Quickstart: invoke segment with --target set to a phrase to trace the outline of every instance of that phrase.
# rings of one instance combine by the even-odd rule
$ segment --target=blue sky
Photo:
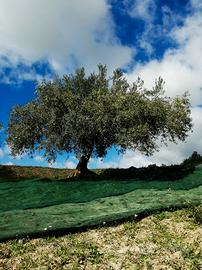
[[[45,0],[0,0],[0,120],[5,128],[1,131],[0,164],[9,164],[45,166],[50,166],[43,158],[41,153],[36,153],[32,159],[26,155],[14,159],[10,154],[10,150],[5,141],[5,133],[11,108],[18,104],[22,105],[34,98],[36,85],[44,78],[50,79],[56,74],[62,75],[66,73],[72,73],[76,68],[84,66],[87,72],[95,71],[98,63],[106,64],[110,75],[113,69],[122,68],[129,81],[133,82],[139,76],[145,81],[145,85],[149,88],[153,86],[155,79],[162,76],[165,81],[165,92],[170,96],[180,95],[188,89],[191,101],[194,130],[185,143],[171,144],[167,147],[161,146],[159,152],[155,153],[153,157],[145,157],[138,152],[127,151],[125,155],[119,157],[112,148],[104,160],[91,160],[90,167],[114,167],[145,166],[151,163],[163,164],[178,163],[191,154],[195,150],[202,154],[202,107],[202,64],[200,60],[202,53],[202,0],[122,0],[59,0],[55,1]],[[77,160],[72,156],[58,156],[55,164],[50,165],[56,167],[75,167]]]

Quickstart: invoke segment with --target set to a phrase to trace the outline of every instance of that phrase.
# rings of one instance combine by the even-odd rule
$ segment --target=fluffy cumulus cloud
[[[202,1],[200,0],[191,0],[190,3],[192,8],[193,8],[198,11],[198,10],[202,10]]]
[[[44,162],[45,161],[43,157],[39,155],[36,155],[34,158],[35,161],[40,162]]]
[[[75,157],[73,156],[71,156],[68,160],[63,163],[65,164],[61,164],[61,167],[64,167],[70,169],[75,169],[77,165],[77,161]]]
[[[175,49],[168,49],[161,60],[152,60],[144,64],[137,64],[132,72],[128,75],[129,81],[134,81],[139,75],[145,82],[146,87],[150,88],[154,84],[155,78],[162,77],[166,82],[165,86],[166,94],[170,96],[182,95],[188,89],[192,106],[193,132],[188,138],[186,143],[179,142],[178,144],[169,144],[168,147],[162,146],[159,152],[155,154],[152,158],[142,158],[141,153],[128,152],[123,157],[120,164],[125,167],[132,165],[137,166],[145,165],[150,163],[167,164],[180,162],[191,154],[195,150],[202,154],[202,141],[201,137],[202,131],[202,108],[198,105],[202,105],[202,63],[199,58],[202,54],[202,9],[196,9],[197,3],[202,2],[194,0],[192,2],[192,14],[185,19],[183,26],[176,27],[170,32],[170,36],[176,44]]]
[[[117,164],[117,167],[122,168],[128,168],[132,166],[139,167],[147,167],[150,163],[151,165],[151,161],[150,161],[144,156],[139,152],[137,151],[135,152],[131,151],[127,151],[120,160]]]
[[[159,55],[158,48],[158,44],[164,44],[171,42],[171,38],[169,36],[170,30],[177,25],[183,23],[184,18],[178,12],[173,10],[169,7],[165,5],[161,5],[160,7],[157,7],[157,2],[153,0],[124,0],[124,7],[127,12],[131,18],[137,19],[143,22],[144,26],[144,30],[138,35],[138,40],[136,41],[136,45],[137,53],[139,49],[144,50],[146,57],[154,57],[155,55]],[[161,20],[158,19],[159,15],[161,18]]]
[[[202,53],[202,16],[201,12],[197,13],[187,18],[183,27],[177,27],[170,32],[170,37],[177,43],[176,48],[172,49],[168,49],[161,60],[157,60],[155,59],[149,62],[144,64],[140,64],[136,65],[132,73],[128,75],[129,80],[132,81],[139,75],[145,82],[146,87],[152,87],[156,78],[160,76],[164,79],[166,83],[165,88],[167,94],[171,96],[175,96],[177,94],[181,94],[187,90],[190,92],[192,105],[201,104],[202,100],[202,75],[202,63],[199,59],[199,57]]]
[[[15,156],[15,157],[11,155],[11,150],[10,148],[6,143],[5,141],[4,143],[0,149],[0,158],[3,159],[3,158],[8,159],[12,161],[14,160],[18,160],[18,161],[28,156],[24,153],[25,154]]]
[[[11,162],[6,162],[8,163],[3,163],[3,165],[9,165],[10,166],[15,164]]]
[[[202,108],[196,107],[192,109],[192,118],[194,123],[193,132],[190,132],[189,136],[185,142],[179,142],[176,144],[172,143],[168,143],[168,146],[161,146],[158,153],[157,151],[153,156],[149,157],[145,157],[139,152],[127,151],[125,155],[123,156],[117,166],[126,168],[132,166],[138,167],[147,166],[150,164],[155,164],[159,165],[164,164],[168,165],[169,164],[175,164],[180,163],[186,158],[191,155],[193,151],[197,151],[198,153],[202,155],[202,126],[201,122],[202,114]]]
[[[1,159],[4,155],[4,153],[3,149],[0,148],[0,157]]]
[[[47,61],[52,69],[58,73],[62,73],[70,71],[79,66],[84,66],[91,72],[99,62],[107,64],[110,70],[127,64],[131,61],[132,51],[130,48],[122,46],[114,33],[114,28],[108,5],[106,0],[88,0],[84,1],[76,0],[55,0],[51,1],[47,0],[39,1],[41,0],[6,0],[8,1],[0,0],[0,63],[1,65],[0,74],[3,68],[14,67],[19,67],[19,63],[30,66],[41,61]],[[32,78],[36,76],[33,70]]]
[[[87,167],[92,168],[115,168],[119,167],[119,159],[111,158],[111,160],[109,161],[107,161],[101,158],[91,158],[89,161],[89,166]]]
[[[156,5],[154,0],[135,0],[133,3],[133,4],[129,11],[129,15],[134,18],[142,19],[144,21],[148,22],[153,20],[156,8]]]

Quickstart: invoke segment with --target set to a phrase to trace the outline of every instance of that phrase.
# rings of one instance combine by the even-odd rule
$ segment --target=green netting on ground
[[[181,207],[199,204],[202,202],[202,167],[198,167],[193,173],[183,179],[175,181],[153,181],[149,182],[145,181],[130,180],[126,181],[117,180],[97,181],[78,181],[72,182],[52,181],[48,181],[40,179],[18,181],[16,182],[5,181],[0,182],[0,240],[37,234],[63,230],[68,230],[76,228],[100,224],[104,222],[112,221],[151,211],[163,209],[170,207]]]

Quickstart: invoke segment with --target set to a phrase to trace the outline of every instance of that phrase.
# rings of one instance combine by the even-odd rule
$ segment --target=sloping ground
[[[138,168],[132,167],[125,169],[121,168],[95,169],[89,171],[88,179],[99,181],[97,180],[118,179],[126,180],[130,179],[153,180],[158,180],[156,179],[165,180],[175,180],[180,179],[194,171],[195,165],[200,163],[189,161],[185,164],[166,166],[164,165],[159,167],[154,164],[147,167]],[[75,170],[71,169],[48,168],[46,167],[22,166],[10,165],[0,165],[0,183],[6,179],[8,181],[15,181],[31,179],[38,178],[42,178],[58,180],[76,180],[73,177]],[[82,177],[76,177],[80,179],[84,177]]]
[[[0,244],[0,270],[20,270],[24,269],[49,270],[71,270],[75,269],[96,270],[161,270],[172,270],[176,269],[187,270],[198,270],[202,269],[202,227],[198,224],[202,222],[202,207],[198,206],[196,207],[188,208],[175,211],[165,211],[151,215],[140,220],[125,221],[120,224],[113,224],[113,226],[104,226],[87,230],[83,232],[79,232],[58,237],[48,237],[32,239],[26,239],[10,240]]]
[[[52,232],[68,230],[88,226],[101,224],[110,221],[121,219],[146,212],[148,213],[154,210],[176,207],[182,207],[192,205],[199,205],[202,201],[202,168],[200,165],[193,173],[183,179],[176,181],[153,181],[149,182],[141,180],[127,181],[101,181],[97,182],[87,181],[68,182],[56,181],[46,181],[38,179],[26,181],[13,182],[5,181],[0,183],[0,239],[2,240],[29,235],[44,234],[48,234]]]
[[[21,179],[43,178],[56,179],[63,179],[67,177],[71,176],[74,170],[70,169],[62,169],[43,167],[24,166],[8,165],[0,165],[0,182],[2,179],[6,179],[10,181]]]

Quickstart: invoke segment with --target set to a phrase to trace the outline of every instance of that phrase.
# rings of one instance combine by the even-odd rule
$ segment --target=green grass
[[[39,231],[46,226],[49,231],[49,225],[57,227],[75,224],[73,220],[77,217],[77,224],[82,227],[74,233],[64,232],[64,236],[53,236],[47,235],[42,238],[37,237],[33,239],[21,237],[20,239],[8,240],[0,243],[0,270],[7,270],[36,269],[40,270],[81,269],[89,270],[98,269],[102,270],[123,269],[139,270],[150,269],[165,269],[202,270],[201,260],[202,254],[202,229],[201,225],[202,213],[201,199],[202,193],[202,167],[198,166],[194,173],[179,181],[126,181],[115,181],[109,180],[103,181],[42,181],[38,179],[33,179],[25,181],[7,181],[3,179],[0,184],[0,233],[10,230],[14,233],[17,227],[23,229],[33,227]],[[98,226],[83,231],[83,226],[89,225],[90,218]],[[50,179],[58,179],[63,178],[60,170],[58,176],[56,169],[54,177],[52,170]],[[125,221],[117,221],[110,225],[107,221],[121,218],[126,218]],[[24,176],[27,175],[26,169],[18,168],[19,172],[14,176],[21,175],[24,169]],[[176,211],[176,208],[185,206],[187,207]],[[166,211],[162,208],[170,209]]]
[[[202,225],[202,205],[201,205],[197,207],[193,205],[191,206],[190,207],[190,216],[195,220],[193,221],[197,224]]]
[[[201,270],[202,242],[202,227],[196,223],[194,217],[190,215],[192,208],[184,209],[170,212],[166,211],[157,213],[144,218],[139,221],[126,221],[120,224],[102,227],[59,237],[53,237],[29,239],[10,240],[0,244],[0,270],[40,269],[45,270],[52,269],[56,270],[65,269],[84,269],[88,270],[97,269],[103,270],[116,269],[140,269],[172,269]]]

